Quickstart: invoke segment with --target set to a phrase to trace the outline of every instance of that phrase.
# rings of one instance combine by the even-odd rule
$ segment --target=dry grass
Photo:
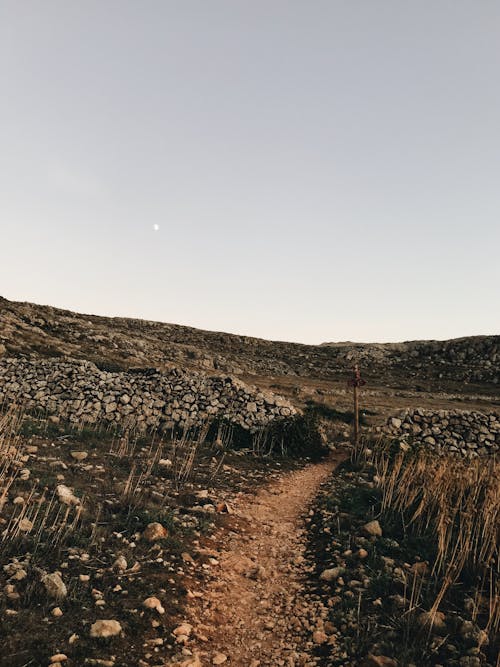
[[[33,554],[42,542],[49,542],[53,546],[64,540],[79,524],[83,510],[83,502],[76,505],[60,504],[55,491],[50,492],[34,483],[25,497],[20,497],[9,517],[8,521],[3,523],[0,535],[0,551],[5,551],[29,537]],[[20,433],[23,417],[22,411],[13,406],[0,416],[0,512],[7,501],[12,486],[18,478],[23,479],[23,465],[28,460]]]
[[[398,513],[403,519],[406,528],[418,535],[435,534],[436,546],[436,558],[429,574],[442,583],[430,612],[433,617],[450,587],[463,577],[476,582],[476,616],[480,607],[487,607],[487,631],[497,632],[500,624],[499,549],[500,509],[500,464],[492,458],[461,461],[454,458],[437,457],[426,449],[418,452],[399,452],[392,456],[387,447],[380,446],[374,449],[373,461],[382,493],[382,512]]]

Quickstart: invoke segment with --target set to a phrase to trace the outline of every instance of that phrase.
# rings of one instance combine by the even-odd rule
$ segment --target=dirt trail
[[[205,643],[199,643],[199,657],[201,661],[185,662],[194,665],[223,664],[216,661],[227,655],[226,664],[250,667],[316,665],[315,661],[307,651],[312,645],[314,633],[321,630],[323,623],[319,609],[314,609],[314,601],[304,594],[302,579],[311,571],[304,558],[305,515],[320,485],[346,456],[343,452],[336,452],[327,460],[284,475],[277,481],[258,491],[256,495],[243,495],[235,500],[229,526],[219,531],[213,537],[214,553],[219,563],[207,588],[191,607],[192,623],[198,635],[204,635]]]

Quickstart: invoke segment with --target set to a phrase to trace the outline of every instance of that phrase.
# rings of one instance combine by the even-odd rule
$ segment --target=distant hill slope
[[[414,387],[426,382],[437,388],[449,382],[477,385],[495,390],[500,382],[500,336],[480,336],[440,341],[417,341],[384,344],[340,343],[326,343],[318,346],[272,341],[218,332],[212,332],[179,325],[127,318],[112,318],[81,314],[48,306],[8,301],[0,297],[0,349],[10,355],[35,353],[42,356],[70,356],[87,359],[107,368],[151,367],[166,368],[174,365],[237,375],[259,375],[270,376],[291,375],[330,379],[344,379],[355,359],[361,364],[366,377],[390,384]]]

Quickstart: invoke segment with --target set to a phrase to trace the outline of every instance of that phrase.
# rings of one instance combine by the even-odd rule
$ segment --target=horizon
[[[0,289],[10,300],[44,303],[80,313],[151,320],[271,340],[317,344],[324,342],[442,340],[500,333],[500,311],[498,307],[500,215],[500,89],[494,85],[500,61],[500,4],[468,0],[403,4],[393,0],[360,3],[283,1],[238,3],[222,0],[186,4],[153,0],[145,5],[131,1],[4,1],[0,9],[0,90],[7,103],[0,108],[0,222],[4,252],[0,268]]]
[[[318,342],[308,343],[299,340],[277,339],[264,338],[259,336],[253,336],[239,333],[235,331],[217,330],[208,329],[183,323],[168,321],[158,320],[130,315],[117,315],[105,314],[94,312],[85,312],[75,311],[69,308],[52,304],[40,303],[36,303],[24,300],[12,300],[0,294],[0,299],[4,299],[11,303],[41,307],[47,307],[63,311],[68,311],[82,317],[86,316],[93,317],[100,317],[108,319],[113,319],[117,318],[153,322],[160,324],[177,326],[196,329],[210,333],[217,333],[234,336],[242,336],[264,340],[269,342],[284,343],[313,346],[330,345],[373,345],[402,344],[416,342],[444,342],[450,340],[457,340],[478,337],[488,337],[500,335],[494,333],[478,334],[474,336],[459,336],[449,339],[430,338],[426,339],[391,340],[387,341],[347,340],[327,340]]]

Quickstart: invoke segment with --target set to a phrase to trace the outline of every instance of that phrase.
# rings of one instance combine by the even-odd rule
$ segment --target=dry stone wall
[[[470,458],[487,455],[492,455],[500,451],[500,418],[498,414],[456,410],[450,411],[443,410],[435,411],[419,409],[408,410],[397,416],[389,418],[384,430],[389,435],[406,440],[410,443],[427,445],[440,453],[450,453]]]
[[[224,418],[248,430],[256,430],[273,422],[292,418],[296,413],[294,407],[284,399],[274,394],[261,392],[233,377],[208,376],[198,372],[188,372],[176,369],[166,372],[149,369],[125,372],[108,372],[100,370],[92,362],[72,359],[42,359],[34,357],[17,357],[0,359],[0,404],[15,402],[29,409],[39,409],[75,422],[92,424],[104,421],[124,426],[153,427],[164,429],[197,425],[215,418]]]

